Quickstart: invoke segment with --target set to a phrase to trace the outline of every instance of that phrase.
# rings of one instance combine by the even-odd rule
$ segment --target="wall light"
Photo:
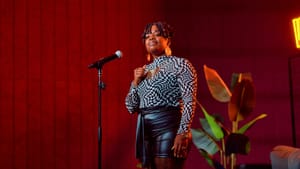
[[[295,37],[296,48],[300,48],[300,17],[296,18],[295,18],[292,20],[293,24],[294,35]]]

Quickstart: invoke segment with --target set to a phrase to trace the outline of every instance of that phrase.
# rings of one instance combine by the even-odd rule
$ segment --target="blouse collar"
[[[156,66],[160,64],[169,58],[169,56],[163,55],[162,56],[156,57],[152,63],[152,64]]]

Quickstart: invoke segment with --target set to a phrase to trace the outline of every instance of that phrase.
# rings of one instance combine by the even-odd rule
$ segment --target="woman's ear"
[[[167,44],[170,48],[171,43],[171,39],[169,38],[166,40],[168,41]]]

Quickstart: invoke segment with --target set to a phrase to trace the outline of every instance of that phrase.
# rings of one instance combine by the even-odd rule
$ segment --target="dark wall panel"
[[[28,3],[28,63],[28,118],[28,134],[28,151],[27,156],[28,164],[27,168],[37,169],[41,168],[41,107],[41,82],[40,84],[41,78],[41,55],[40,57],[41,52],[41,48],[40,41],[41,43],[40,20],[41,15],[40,6],[40,0],[34,0],[29,2]]]
[[[55,152],[56,147],[55,140],[56,123],[55,108],[56,110],[55,101],[55,94],[56,96],[55,87],[56,82],[55,79],[55,66],[56,62],[55,57],[55,45],[54,41],[55,37],[55,28],[54,30],[55,22],[55,1],[40,1],[41,9],[41,16],[40,20],[41,26],[40,30],[41,34],[40,36],[41,40],[41,48],[40,52],[41,62],[40,66],[41,78],[41,115],[41,158],[41,168],[52,169],[56,167]]]
[[[13,17],[14,13],[14,5],[13,1],[0,1],[0,9],[1,13],[0,20],[0,62],[1,64],[0,71],[1,76],[0,85],[0,138],[1,142],[0,146],[1,159],[0,164],[2,168],[13,168],[14,160],[13,155],[14,157],[14,151],[15,147],[14,142],[14,114],[12,110],[14,106],[14,91],[13,87],[14,83],[14,77],[12,73],[14,71],[13,62],[13,43],[14,43],[13,39],[14,35],[13,31],[14,23]]]
[[[14,42],[13,47],[14,53],[13,57],[14,75],[14,83],[13,87],[14,93],[13,108],[15,109],[11,112],[14,113],[14,161],[14,168],[27,168],[28,164],[28,135],[28,121],[29,117],[28,110],[28,99],[29,95],[28,86],[28,76],[29,78],[28,69],[29,68],[28,61],[29,56],[28,55],[28,11],[27,4],[25,0],[18,0],[14,2],[14,28],[13,26],[14,34]]]

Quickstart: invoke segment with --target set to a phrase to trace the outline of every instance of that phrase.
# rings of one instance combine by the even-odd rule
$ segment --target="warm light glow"
[[[298,48],[300,48],[300,17],[296,18],[295,18],[292,20],[293,24],[294,33],[296,46]]]

